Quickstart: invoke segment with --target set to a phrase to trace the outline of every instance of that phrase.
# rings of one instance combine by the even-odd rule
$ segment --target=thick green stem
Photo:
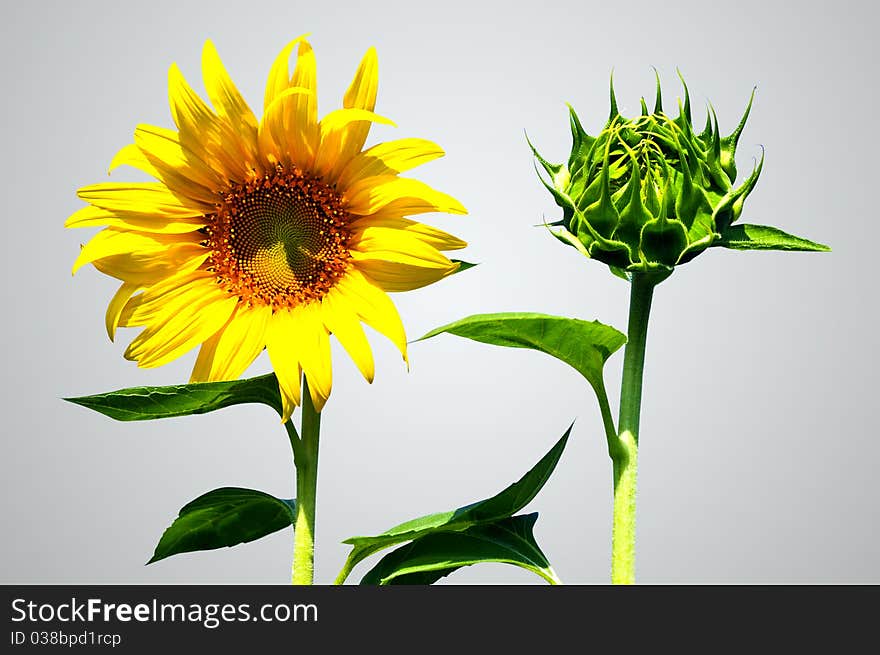
[[[296,443],[291,436],[294,453],[297,492],[296,505],[296,518],[294,528],[294,546],[292,576],[292,583],[298,585],[312,585],[314,577],[314,545],[315,513],[320,425],[320,413],[316,411],[311,399],[307,381],[304,377],[303,391],[301,436]]]
[[[612,539],[612,584],[632,584],[635,580],[635,532],[637,465],[640,415],[643,373],[648,324],[653,292],[658,280],[643,273],[632,273],[627,345],[625,349],[617,440],[610,450],[613,463],[614,489],[614,501]]]

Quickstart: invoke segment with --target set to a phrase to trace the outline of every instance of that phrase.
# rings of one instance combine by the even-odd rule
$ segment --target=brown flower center
[[[247,303],[270,305],[274,309],[297,306],[320,299],[332,288],[348,267],[350,256],[347,246],[350,234],[346,227],[348,215],[342,208],[339,195],[329,186],[297,169],[288,172],[279,166],[275,173],[232,187],[209,222],[205,244],[212,252],[208,261],[209,268],[216,272],[218,281]]]

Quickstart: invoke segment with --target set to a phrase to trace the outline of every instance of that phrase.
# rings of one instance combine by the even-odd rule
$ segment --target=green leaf
[[[722,239],[713,243],[713,246],[719,246],[737,250],[769,250],[826,252],[832,250],[828,246],[786,233],[774,227],[748,224],[731,225],[722,236]]]
[[[451,259],[452,262],[460,264],[455,273],[460,273],[464,271],[474,267],[479,264],[464,261],[457,259]]]
[[[519,480],[492,497],[451,511],[427,515],[398,525],[376,536],[362,536],[350,538],[342,542],[354,546],[343,570],[340,582],[346,577],[348,572],[361,561],[372,554],[393,545],[409,541],[434,533],[466,530],[472,526],[510,517],[527,505],[537,494],[552,474],[566,445],[572,426],[569,427],[564,434],[544,457]]]
[[[260,491],[233,487],[224,487],[209,492],[195,499],[183,507],[174,521],[164,532],[148,564],[180,553],[229,547],[242,543],[250,542],[292,525],[295,521],[295,500],[280,499]]]
[[[609,268],[612,274],[624,280],[624,281],[631,282],[631,275],[624,269],[613,265],[609,265]]]
[[[274,373],[243,380],[190,384],[159,387],[135,387],[102,394],[63,399],[88,408],[120,421],[147,420],[206,413],[236,404],[261,403],[269,405],[281,416],[282,408],[277,379]]]
[[[385,555],[361,580],[361,585],[418,584],[431,584],[462,567],[484,562],[497,562],[515,565],[531,571],[552,583],[559,582],[546,557],[536,542],[532,531],[538,513],[511,517],[473,526],[461,532],[440,532],[426,535]]]
[[[502,346],[534,349],[551,355],[570,365],[583,375],[595,389],[604,388],[602,373],[604,365],[608,358],[626,342],[626,336],[614,328],[595,321],[590,322],[582,320],[535,313],[499,313],[474,315],[432,330],[417,341],[425,340],[442,333],[448,333],[485,343]]]

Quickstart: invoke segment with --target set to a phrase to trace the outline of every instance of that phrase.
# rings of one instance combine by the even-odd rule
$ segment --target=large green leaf
[[[723,235],[721,239],[712,245],[739,250],[772,250],[795,251],[811,251],[820,252],[832,250],[828,246],[786,233],[774,227],[748,224],[738,224],[730,227]]]
[[[516,565],[531,571],[552,583],[559,582],[546,557],[536,542],[533,533],[533,527],[538,514],[533,513],[496,520],[492,522],[474,525],[461,532],[443,532],[428,534],[385,555],[361,580],[361,584],[372,585],[404,584],[419,585],[430,584],[462,567],[484,562],[498,562]]]
[[[147,420],[206,413],[236,404],[261,403],[268,405],[281,415],[282,408],[277,379],[274,373],[243,380],[239,380],[158,387],[136,387],[95,395],[64,399],[70,402],[89,408],[117,420],[124,421]]]
[[[448,333],[493,345],[533,349],[546,353],[570,365],[583,375],[595,389],[604,388],[602,374],[604,365],[608,358],[626,342],[626,336],[614,328],[596,321],[587,321],[535,313],[498,313],[474,315],[435,329],[422,336],[419,341],[444,333]]]
[[[342,542],[353,546],[339,581],[344,580],[348,572],[361,561],[372,554],[393,545],[413,540],[431,533],[461,531],[482,523],[487,523],[512,516],[528,504],[537,494],[549,478],[556,466],[567,442],[572,426],[569,427],[564,434],[544,457],[519,480],[492,497],[451,511],[428,515],[403,523],[375,536],[362,536],[350,538]]]
[[[209,492],[195,499],[183,507],[174,521],[164,532],[148,564],[179,553],[228,547],[258,539],[292,525],[295,520],[295,500],[280,499],[260,491],[233,487],[224,487]]]

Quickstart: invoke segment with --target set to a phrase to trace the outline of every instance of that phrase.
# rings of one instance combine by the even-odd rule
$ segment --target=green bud
[[[689,94],[683,79],[684,103],[678,101],[678,117],[672,118],[665,114],[658,75],[653,112],[649,113],[644,97],[640,100],[641,115],[628,119],[620,115],[612,82],[610,92],[610,117],[601,132],[594,137],[587,134],[574,110],[569,106],[573,145],[567,164],[550,164],[531,147],[538,162],[550,179],[540,178],[564,212],[560,220],[549,227],[560,240],[617,270],[670,272],[675,266],[686,262],[712,245],[722,245],[722,237],[742,213],[745,198],[755,186],[763,164],[763,155],[750,176],[736,187],[735,151],[752,105],[754,90],[739,125],[729,136],[722,137],[714,110],[710,105],[704,129],[698,134],[693,127]]]

